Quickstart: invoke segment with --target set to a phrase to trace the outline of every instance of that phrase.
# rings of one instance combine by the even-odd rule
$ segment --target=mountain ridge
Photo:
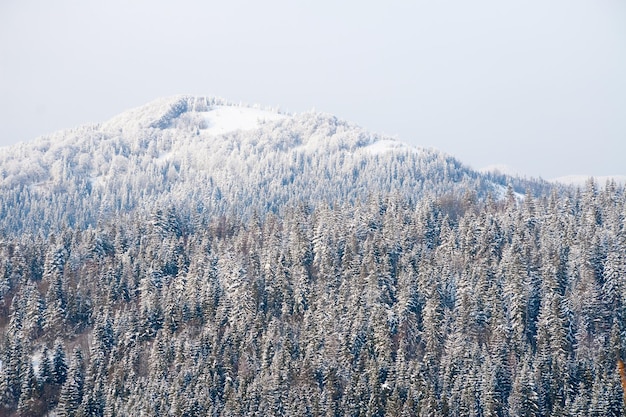
[[[54,229],[62,223],[62,217],[53,210],[69,214],[70,224],[86,228],[106,217],[130,212],[140,207],[150,211],[159,206],[175,204],[181,208],[198,207],[209,215],[235,211],[245,217],[254,212],[280,211],[285,204],[303,199],[313,204],[363,200],[373,195],[382,195],[394,192],[416,199],[425,193],[436,195],[476,192],[478,196],[501,195],[508,184],[512,184],[516,192],[523,194],[527,188],[541,194],[552,187],[546,183],[478,173],[449,155],[430,149],[411,147],[400,141],[367,130],[329,114],[315,112],[288,114],[257,106],[235,105],[221,98],[184,96],[176,96],[157,100],[124,112],[103,123],[86,125],[43,136],[34,141],[7,148],[0,156],[0,186],[6,200],[0,213],[0,225],[6,230],[38,230],[36,218],[52,219],[48,228]],[[55,201],[56,207],[42,207],[41,201]]]

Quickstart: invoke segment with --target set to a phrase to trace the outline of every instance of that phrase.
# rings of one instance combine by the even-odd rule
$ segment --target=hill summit
[[[502,195],[507,183],[513,183],[519,193],[529,186],[538,191],[543,185],[475,172],[452,157],[434,150],[411,147],[400,141],[374,133],[328,114],[312,112],[297,114],[287,114],[263,107],[236,105],[219,98],[178,96],[157,100],[119,115],[104,123],[82,126],[41,137],[31,142],[6,148],[0,157],[0,189],[6,197],[0,212],[0,226],[7,231],[47,231],[56,229],[62,224],[86,227],[114,215],[172,205],[187,211],[194,210],[212,214],[232,212],[247,216],[253,213],[279,212],[286,203],[298,201],[310,204],[362,201],[374,195],[392,193],[417,198],[425,193],[436,195],[465,193],[469,190],[480,196]]]

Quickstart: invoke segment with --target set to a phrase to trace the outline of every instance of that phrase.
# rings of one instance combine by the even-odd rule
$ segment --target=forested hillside
[[[475,189],[462,194],[422,193],[418,199],[393,190],[353,201],[311,204],[305,193],[275,214],[201,213],[191,217],[178,210],[175,204],[154,208],[148,215],[126,214],[87,228],[65,226],[45,236],[40,233],[5,234],[0,245],[1,411],[3,415],[36,416],[54,409],[59,416],[221,415],[348,416],[620,416],[626,412],[617,363],[625,356],[626,248],[626,194],[612,183],[601,189],[591,180],[583,191],[520,197],[510,187],[502,198],[478,198]]]
[[[45,236],[69,226],[83,229],[96,226],[98,222],[136,211],[145,216],[160,207],[174,205],[181,216],[236,214],[246,219],[255,213],[262,217],[268,212],[280,214],[282,208],[294,201],[308,200],[312,205],[364,202],[369,196],[394,192],[416,201],[424,194],[461,194],[472,189],[483,199],[489,192],[501,196],[509,183],[522,195],[528,188],[535,194],[545,193],[550,188],[545,182],[479,174],[452,157],[435,150],[412,148],[398,141],[376,134],[327,114],[311,113],[289,115],[266,109],[233,105],[223,100],[212,98],[175,97],[160,100],[126,112],[105,123],[80,127],[45,136],[31,142],[0,150],[0,230],[10,234],[28,232]]]
[[[439,151],[412,147],[321,113],[290,115],[273,110],[232,104],[216,98],[175,97],[156,101],[124,113],[107,122],[60,132],[0,151],[0,415],[13,416],[207,416],[275,415],[280,416],[619,416],[625,412],[618,365],[626,353],[626,193],[614,182],[601,187],[592,180],[579,192],[534,180],[477,172]]]

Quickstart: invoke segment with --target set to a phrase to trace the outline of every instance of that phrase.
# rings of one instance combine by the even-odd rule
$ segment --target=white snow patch
[[[217,135],[231,132],[239,130],[252,130],[260,126],[261,122],[274,121],[285,119],[285,115],[255,108],[228,106],[215,106],[211,111],[199,113],[204,116],[208,126],[204,131],[209,133]]]
[[[505,199],[507,195],[508,187],[499,184],[495,184],[495,194],[493,197],[498,201],[503,200]],[[514,193],[513,193],[515,197],[518,201],[522,201],[525,199],[525,195],[514,191]]]
[[[372,143],[364,147],[365,150],[371,154],[376,155],[382,154],[387,152],[396,151],[411,151],[417,153],[418,151],[417,149],[399,141],[388,139],[383,139]]]
[[[155,160],[158,162],[161,162],[166,160],[169,159],[172,153],[173,152],[161,152]]]
[[[548,180],[549,182],[558,183],[575,186],[584,187],[590,177],[594,179],[598,186],[604,186],[608,180],[613,180],[617,183],[622,185],[626,185],[626,175],[598,176],[594,177],[586,175],[569,175],[555,178]]]
[[[101,175],[97,176],[90,176],[88,177],[88,181],[93,185],[100,185],[104,184],[104,180]]]
[[[43,356],[41,352],[37,352],[31,356],[31,361],[33,368],[35,374],[38,375],[41,362]]]

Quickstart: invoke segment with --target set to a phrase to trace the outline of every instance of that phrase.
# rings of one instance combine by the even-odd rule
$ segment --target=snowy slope
[[[206,132],[213,134],[222,134],[240,130],[252,130],[260,127],[264,122],[281,120],[287,117],[286,115],[274,113],[269,111],[255,108],[228,106],[223,105],[216,106],[209,111],[200,113],[205,119],[207,123]]]
[[[0,208],[0,225],[12,230],[35,230],[40,226],[36,218],[53,218],[46,227],[53,228],[64,221],[85,227],[104,217],[127,213],[137,209],[151,210],[156,206],[173,204],[207,213],[239,212],[244,216],[254,212],[280,211],[282,206],[304,200],[311,204],[361,200],[391,192],[416,198],[423,194],[462,194],[471,188],[484,197],[488,193],[498,196],[511,178],[485,176],[468,168],[453,158],[437,151],[411,147],[397,140],[369,132],[358,126],[330,115],[317,113],[283,114],[271,109],[236,105],[219,98],[178,96],[158,100],[125,112],[104,123],[70,129],[42,137],[32,142],[8,148],[0,155],[0,195],[5,203]],[[530,185],[519,182],[517,186],[519,192]]]

